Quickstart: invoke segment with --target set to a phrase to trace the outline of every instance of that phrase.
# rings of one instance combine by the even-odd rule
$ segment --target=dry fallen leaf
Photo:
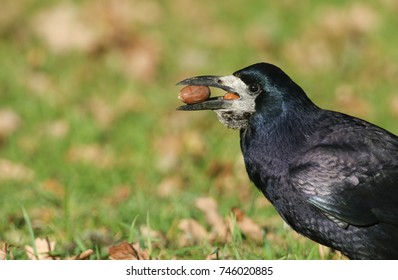
[[[63,120],[59,119],[61,120],[56,120],[45,124],[44,129],[44,133],[52,138],[57,139],[62,139],[69,133],[70,129],[69,124],[66,120]]]
[[[62,53],[74,50],[85,51],[89,51],[99,44],[100,36],[93,27],[83,20],[83,16],[77,6],[71,3],[62,2],[62,3],[44,10],[33,19],[32,25],[38,37],[46,43],[53,52]]]
[[[332,8],[328,7],[321,12],[318,19],[320,28],[325,31],[324,36],[327,36],[337,38],[342,38],[358,34],[365,33],[369,32],[377,28],[378,24],[378,16],[375,10],[369,6],[362,4],[356,3],[346,9],[342,9],[333,7]]]
[[[210,163],[208,168],[207,173],[214,181],[213,185],[222,193],[226,195],[233,193],[239,192],[239,199],[242,203],[246,203],[250,199],[252,191],[252,187],[249,183],[246,172],[242,172],[245,168],[243,158],[241,154],[237,154],[236,159],[231,161],[224,161],[214,160]]]
[[[150,228],[145,225],[141,225],[140,227],[140,231],[141,235],[145,237],[146,238],[150,238],[152,242],[156,243],[164,240],[164,238],[161,232],[154,230]]]
[[[89,144],[87,145],[77,145],[72,147],[67,153],[67,159],[72,162],[79,162],[92,165],[101,168],[106,168],[110,166],[114,163],[115,159],[113,154],[111,150],[101,146],[97,144]]]
[[[108,203],[115,206],[124,202],[130,198],[131,198],[131,193],[133,189],[134,188],[129,185],[122,185],[118,186],[114,186],[116,187],[112,188],[112,192],[106,197],[107,205]]]
[[[184,147],[184,151],[188,152],[191,155],[197,157],[203,157],[206,153],[207,146],[204,138],[199,132],[191,130],[187,130],[182,133],[181,137],[182,143]]]
[[[2,108],[4,109],[0,109],[0,143],[4,141],[11,134],[18,129],[21,123],[21,119],[17,113],[13,110],[9,108]]]
[[[334,251],[332,259],[335,260],[349,260],[348,257],[347,257],[344,255],[339,251]]]
[[[25,82],[26,86],[30,93],[36,96],[49,101],[53,101],[55,97],[54,91],[57,91],[56,87],[56,83],[52,79],[52,78],[48,73],[44,73],[33,71],[26,76]],[[41,55],[30,54],[31,58],[29,59],[33,61],[29,62],[34,65],[40,65],[42,60]],[[35,56],[41,57],[36,59]]]
[[[349,259],[340,252],[341,251],[336,251],[330,248],[320,244],[318,246],[318,251],[321,258],[322,259],[330,259],[330,257],[335,260],[347,260]]]
[[[331,248],[320,244],[318,246],[318,251],[321,258],[322,259],[327,259],[327,258],[331,253]]]
[[[14,163],[8,160],[4,159],[0,159],[0,181],[6,181],[10,180],[13,181],[13,180],[18,181],[27,181],[31,180],[34,176],[34,172],[30,169],[27,167],[23,165],[18,163]]]
[[[198,222],[196,220],[190,219],[184,219],[179,222],[178,228],[184,233],[180,236],[179,241],[180,246],[185,246],[197,244],[201,242],[209,239],[209,235],[205,228]]]
[[[119,16],[118,19],[120,22],[120,16],[125,16],[125,23],[131,23],[135,25],[139,24],[144,25],[148,25],[159,24],[159,22],[162,18],[163,14],[163,10],[160,3],[155,0],[140,1],[136,1],[124,0],[125,1],[117,0],[112,0],[109,2],[113,4],[115,16]],[[124,6],[120,5],[124,3]]]
[[[129,48],[125,50],[123,62],[124,66],[124,71],[133,78],[134,78],[142,82],[151,82],[156,76],[160,61],[160,44],[153,40],[146,39],[138,41]]]
[[[85,260],[89,258],[93,253],[94,255],[94,250],[90,249],[87,250],[78,255],[68,258],[68,260]]]
[[[7,242],[6,244],[5,242],[1,244],[0,249],[0,260],[5,260],[7,256],[7,252],[8,248]]]
[[[131,91],[126,91],[121,94],[118,98],[115,103],[114,110],[118,115],[119,116],[133,112],[144,112],[147,110],[148,106],[147,102],[148,102],[143,95],[137,92]]]
[[[149,260],[149,254],[147,250],[143,250],[140,246],[139,243],[129,243],[125,241],[109,248],[109,258],[113,260]]]
[[[48,192],[57,197],[58,198],[63,198],[65,194],[65,187],[59,180],[55,179],[49,179],[47,180],[42,182],[41,185],[41,189],[46,192]]]
[[[236,221],[237,225],[243,234],[250,239],[260,242],[263,240],[263,231],[260,225],[259,225],[253,221],[253,220],[246,216],[244,212],[240,209],[236,207],[235,206],[232,210],[236,218]]]
[[[217,237],[222,238],[226,238],[228,233],[228,229],[224,222],[223,218],[219,213],[217,202],[212,198],[208,197],[200,197],[202,198],[197,198],[195,202],[196,207],[204,213],[207,223],[211,226],[212,230],[216,233]]]
[[[107,128],[108,127],[112,124],[116,117],[116,114],[113,108],[109,102],[104,99],[97,96],[90,98],[85,107],[94,118],[98,125],[103,128]]]
[[[164,178],[160,183],[157,188],[157,192],[160,197],[169,197],[176,194],[178,192],[182,189],[183,183],[181,176],[177,175],[172,175],[172,176]]]
[[[36,238],[35,240],[35,244],[37,251],[37,256],[35,256],[35,253],[33,247],[26,245],[25,247],[25,251],[29,259],[34,260],[52,260],[56,258],[50,256],[50,253],[54,250],[55,246],[55,241],[50,241],[47,237],[46,239]]]
[[[103,1],[88,1],[83,7],[83,12],[90,20],[95,25],[101,28],[107,36],[125,36],[121,32],[139,27],[148,25],[159,24],[159,20],[161,20],[163,15],[163,10],[160,4],[155,0],[138,1],[124,0],[105,0]]]
[[[354,116],[363,117],[368,117],[371,113],[371,107],[367,101],[359,96],[354,94],[354,91],[352,87],[348,85],[342,85],[338,87],[335,92],[337,106],[340,110],[348,112]]]
[[[180,136],[177,134],[170,134],[168,135],[164,135],[163,137],[159,137],[155,140],[154,144],[154,148],[156,152],[158,157],[157,162],[157,166],[158,170],[165,173],[172,170],[175,170],[181,159],[180,154],[181,156],[181,145]]]
[[[338,58],[346,52],[347,46],[360,49],[367,48],[368,44],[363,44],[361,39],[365,37],[370,33],[377,29],[379,21],[379,16],[376,10],[370,6],[366,4],[355,3],[345,8],[327,6],[327,7],[318,11],[319,15],[315,20],[308,24],[298,38],[287,41],[282,50],[289,55],[290,60],[300,66],[300,69],[307,72],[312,71],[321,70],[325,71],[329,68],[334,67],[335,62],[340,60]],[[307,44],[310,40],[311,44]]]

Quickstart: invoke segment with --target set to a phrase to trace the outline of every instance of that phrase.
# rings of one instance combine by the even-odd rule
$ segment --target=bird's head
[[[178,85],[206,86],[219,88],[235,94],[240,98],[232,99],[227,99],[226,96],[213,97],[199,103],[181,106],[178,110],[192,111],[197,110],[211,110],[215,111],[220,122],[230,128],[237,129],[245,129],[249,124],[252,116],[259,115],[266,120],[270,120],[284,113],[292,107],[297,106],[313,105],[302,89],[289,78],[280,68],[268,63],[257,63],[235,72],[231,75],[223,76],[199,76],[186,79],[178,83]]]

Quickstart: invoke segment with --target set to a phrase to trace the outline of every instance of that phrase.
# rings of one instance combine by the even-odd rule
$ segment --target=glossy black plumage
[[[293,229],[317,242],[339,250],[351,259],[398,259],[398,137],[379,127],[357,118],[342,113],[321,109],[312,103],[301,88],[290,79],[282,70],[271,64],[259,63],[238,71],[233,74],[254,91],[257,85],[259,90],[255,98],[255,110],[250,112],[245,125],[240,128],[241,147],[248,175],[254,183],[272,203],[280,215]]]

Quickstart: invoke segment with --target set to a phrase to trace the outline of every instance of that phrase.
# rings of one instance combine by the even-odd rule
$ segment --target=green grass
[[[204,259],[208,257],[223,259],[303,259],[338,258],[334,253],[320,255],[317,244],[301,237],[285,227],[273,208],[249,181],[241,161],[238,133],[222,127],[211,112],[190,113],[178,112],[174,109],[179,105],[176,82],[191,75],[212,74],[227,74],[257,61],[268,61],[279,65],[303,87],[314,101],[322,107],[338,110],[364,118],[397,133],[396,119],[398,115],[397,95],[398,51],[396,6],[391,0],[379,5],[369,1],[291,1],[269,2],[256,0],[219,2],[209,1],[137,1],[132,7],[127,0],[115,8],[109,1],[72,1],[72,22],[50,21],[45,26],[62,23],[58,30],[70,29],[77,22],[89,30],[87,35],[79,27],[71,34],[95,37],[89,47],[73,46],[73,37],[60,49],[51,45],[41,32],[46,28],[37,22],[57,14],[53,7],[60,7],[58,1],[6,0],[2,9],[8,16],[0,20],[0,98],[0,113],[10,109],[20,121],[0,124],[0,159],[7,167],[0,167],[0,173],[8,174],[11,167],[18,170],[14,175],[0,176],[2,214],[0,218],[0,241],[9,244],[8,259],[26,259],[24,245],[34,246],[34,238],[47,238],[56,242],[55,252],[61,258],[71,257],[89,249],[96,251],[90,259],[107,259],[109,247],[122,241],[137,242],[155,259]],[[195,198],[208,196],[216,199],[221,217],[229,217],[232,207],[237,207],[265,230],[263,242],[256,242],[245,236],[235,225],[231,240],[205,240],[182,246],[179,224],[182,219],[192,219],[199,222],[208,232],[212,230],[201,211],[195,207]],[[155,232],[159,236],[144,235],[143,226]],[[61,12],[70,13],[70,9],[64,6]],[[57,32],[48,35],[52,41]]]

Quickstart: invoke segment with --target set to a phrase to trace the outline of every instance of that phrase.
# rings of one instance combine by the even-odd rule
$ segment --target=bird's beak
[[[205,86],[214,87],[222,89],[228,92],[236,92],[233,88],[228,82],[230,76],[196,76],[180,81],[177,85]],[[221,96],[213,97],[199,103],[180,106],[177,110],[193,111],[196,110],[214,110],[227,109],[231,108],[233,100],[226,100]]]

